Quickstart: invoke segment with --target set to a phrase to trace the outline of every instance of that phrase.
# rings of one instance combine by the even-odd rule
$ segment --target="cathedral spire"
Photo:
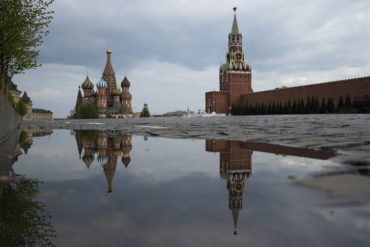
[[[117,164],[109,164],[109,162],[103,166],[103,170],[106,177],[106,178],[108,185],[108,196],[111,197],[113,192],[112,187],[113,180],[115,173],[116,168],[115,165]]]
[[[105,67],[102,78],[107,82],[109,87],[116,87],[116,80],[113,68],[111,61],[111,53],[112,53],[110,48],[108,48],[106,52],[107,54],[107,59]]]
[[[112,53],[110,48],[108,48],[106,52],[107,54],[107,60],[103,74],[103,76],[106,75],[110,75],[114,74],[113,67],[111,61],[111,53]]]
[[[237,24],[237,19],[236,15],[237,7],[234,7],[233,9],[234,13],[234,17],[232,27],[231,33],[234,34],[239,34],[238,23]]]

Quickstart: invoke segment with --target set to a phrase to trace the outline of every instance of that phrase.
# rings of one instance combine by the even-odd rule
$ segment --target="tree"
[[[150,117],[150,113],[148,108],[148,104],[144,104],[143,110],[142,111],[140,115],[141,118]]]
[[[337,110],[339,111],[343,108],[344,104],[344,101],[342,97],[340,97],[338,103]]]
[[[38,47],[43,43],[43,37],[47,35],[49,31],[47,29],[52,19],[53,12],[48,9],[54,0],[1,0],[0,5],[0,87],[5,89],[5,93],[7,90],[7,80],[12,78],[14,74],[22,73],[24,70],[40,66],[37,61],[39,53]]]
[[[81,103],[78,108],[79,118],[84,119],[94,119],[99,117],[99,114],[97,106],[95,104],[89,103],[85,102],[87,103]]]
[[[298,111],[297,104],[296,100],[294,100],[292,108],[292,112],[293,114],[297,114]]]
[[[39,191],[39,186],[40,182],[37,180],[27,178],[23,176],[14,175],[8,184],[5,185],[3,191],[1,191],[2,195],[0,202],[0,240],[1,246],[55,246],[52,241],[56,237],[55,230],[50,221],[51,217],[45,209],[45,205],[35,199],[36,196]]]
[[[312,99],[313,103],[313,113],[320,113],[320,106],[319,99],[317,97],[313,97]]]
[[[335,110],[335,106],[332,98],[329,98],[327,104],[327,110],[329,113],[333,113]]]
[[[312,112],[309,111],[311,111],[311,107],[312,103],[311,104],[311,99],[312,98],[308,97],[306,103],[304,111],[304,113],[308,114]]]
[[[322,113],[322,114],[327,112],[327,104],[326,106],[325,98],[323,98],[322,101],[320,108],[320,113]]]
[[[16,107],[16,110],[22,117],[26,115],[28,111],[26,104],[24,103],[22,99],[20,99]]]
[[[305,109],[304,100],[302,99],[300,100],[299,100],[297,108],[297,114],[303,114],[305,113]]]
[[[347,107],[352,107],[352,101],[350,96],[348,95],[347,94],[344,105]]]

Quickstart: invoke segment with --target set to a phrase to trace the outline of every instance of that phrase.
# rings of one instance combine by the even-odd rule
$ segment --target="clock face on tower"
[[[238,61],[242,61],[243,56],[242,53],[238,52],[235,54],[236,61],[237,60]]]

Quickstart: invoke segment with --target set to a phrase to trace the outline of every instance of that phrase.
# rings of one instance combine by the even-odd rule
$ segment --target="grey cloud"
[[[186,108],[188,104],[193,109],[203,108],[204,92],[218,88],[217,73],[217,66],[224,61],[227,50],[227,35],[231,28],[232,14],[230,2],[205,0],[200,2],[163,0],[155,1],[119,1],[115,0],[99,1],[79,0],[81,1],[64,0],[54,2],[55,18],[50,28],[51,32],[41,49],[40,61],[47,66],[51,64],[60,64],[67,74],[71,74],[67,66],[74,72],[73,79],[58,72],[58,79],[46,68],[39,69],[40,80],[53,90],[59,90],[61,85],[69,85],[61,90],[68,95],[63,102],[69,102],[68,109],[59,102],[54,102],[44,99],[40,104],[53,105],[59,116],[65,116],[73,106],[77,85],[81,83],[87,71],[94,74],[93,80],[99,79],[105,63],[105,50],[111,46],[113,65],[119,81],[126,72],[133,84],[133,102],[139,111],[144,102],[149,103],[157,113]],[[366,0],[314,0],[309,2],[301,0],[263,0],[259,1],[240,1],[238,13],[239,29],[243,34],[247,60],[253,69],[253,87],[255,91],[269,89],[284,85],[294,85],[327,81],[369,75],[370,35],[370,2]],[[34,80],[27,74],[15,82]],[[30,84],[29,88],[38,93],[41,88],[35,84]],[[79,71],[71,69],[74,66],[85,69]],[[170,109],[168,102],[174,102]],[[147,74],[147,68],[153,76]],[[176,81],[176,87],[170,81]],[[148,63],[154,63],[148,68]]]
[[[54,7],[56,12],[54,21],[51,27],[51,35],[46,40],[41,59],[45,63],[59,63],[85,65],[99,68],[99,61],[104,60],[104,51],[110,45],[116,58],[116,63],[131,69],[144,60],[156,60],[170,62],[197,69],[203,69],[211,65],[216,65],[223,61],[226,50],[227,34],[231,26],[232,14],[227,8],[231,6],[220,1],[206,1],[199,6],[190,1],[175,2],[164,0],[154,2],[142,1],[111,1],[100,3],[91,3],[91,1],[65,2],[56,2]],[[370,52],[367,42],[370,36],[367,25],[370,21],[369,12],[370,3],[364,0],[352,1],[347,0],[337,1],[316,0],[308,2],[287,0],[273,1],[255,1],[247,5],[241,2],[238,15],[239,25],[245,37],[245,47],[251,64],[259,69],[285,71],[322,70],[347,64],[360,66],[368,62],[365,54]]]

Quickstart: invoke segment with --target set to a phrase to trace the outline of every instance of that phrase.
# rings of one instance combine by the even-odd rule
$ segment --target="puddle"
[[[336,153],[250,142],[199,140],[186,140],[133,136],[117,131],[77,131],[56,130],[46,139],[40,133],[23,144],[27,151],[20,147],[24,154],[19,156],[11,168],[13,174],[19,174],[40,181],[35,198],[50,213],[51,223],[56,232],[56,237],[51,239],[56,246],[243,246],[249,245],[260,246],[368,246],[370,242],[370,196],[369,191],[370,177],[361,175],[354,166],[337,164],[330,160]],[[0,206],[7,197],[0,197]],[[0,184],[6,184],[6,178]]]

